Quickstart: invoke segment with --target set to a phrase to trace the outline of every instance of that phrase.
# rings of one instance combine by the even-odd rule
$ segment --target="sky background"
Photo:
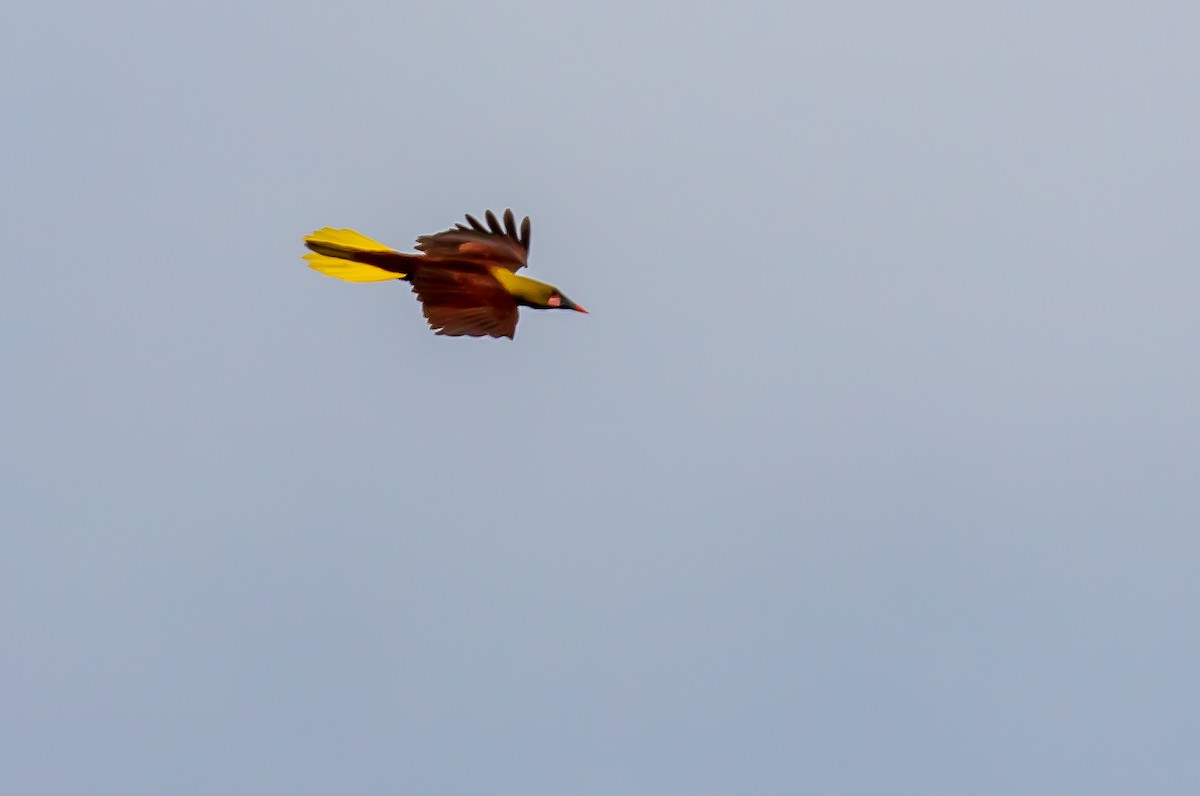
[[[1,61],[0,225],[6,253],[0,315],[0,791],[11,794],[1156,794],[1200,793],[1200,363],[1198,5],[1192,2],[772,3],[116,3],[27,3],[8,11]],[[342,284],[304,268],[301,236],[323,225],[350,226],[400,248],[471,213],[510,207],[534,219],[530,275],[556,284],[593,314],[524,312],[515,342],[434,337],[404,284]]]

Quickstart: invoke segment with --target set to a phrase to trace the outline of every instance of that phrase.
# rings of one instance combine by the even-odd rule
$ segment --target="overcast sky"
[[[0,202],[6,277],[0,296],[0,792],[15,794],[1106,794],[1200,793],[1200,362],[1199,6],[1192,2],[645,3],[116,3],[28,3],[5,14]],[[593,314],[523,311],[515,342],[434,337],[406,285],[338,283],[304,267],[301,236],[322,225],[350,226],[399,248],[486,207],[533,217],[530,275],[556,284]]]

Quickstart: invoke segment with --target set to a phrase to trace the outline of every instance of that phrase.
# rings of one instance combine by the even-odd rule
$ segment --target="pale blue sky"
[[[0,202],[8,276],[0,296],[0,629],[0,792],[16,794],[1061,794],[1200,793],[1200,471],[1198,51],[1196,3],[741,3],[704,10],[692,3],[117,3],[29,3],[6,16]],[[534,219],[530,275],[555,283],[593,313],[524,313],[515,342],[434,338],[405,286],[340,284],[303,267],[301,236],[319,225],[351,226],[401,248],[471,212],[509,207]]]

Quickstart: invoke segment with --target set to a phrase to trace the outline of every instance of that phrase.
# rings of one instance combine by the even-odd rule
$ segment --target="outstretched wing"
[[[531,231],[529,217],[523,219],[518,230],[513,213],[510,208],[503,214],[503,226],[490,209],[485,214],[486,226],[470,215],[465,215],[469,226],[459,223],[452,229],[418,238],[416,246],[430,260],[467,262],[501,267],[514,272],[525,266],[527,262]]]
[[[455,336],[485,336],[514,338],[518,315],[518,304],[485,268],[465,264],[461,265],[428,263],[414,271],[411,279],[414,292],[422,305],[423,312],[430,326],[438,335]]]

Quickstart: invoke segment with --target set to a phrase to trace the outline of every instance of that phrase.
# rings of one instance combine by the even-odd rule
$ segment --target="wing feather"
[[[439,335],[454,336],[485,336],[514,338],[518,315],[518,304],[486,269],[468,264],[455,265],[430,263],[416,270],[411,279],[414,292],[422,305],[423,312],[429,324]]]
[[[503,224],[490,209],[483,214],[487,225],[469,213],[465,217],[467,224],[458,223],[452,228],[432,235],[420,236],[415,247],[424,254],[427,259],[448,262],[461,262],[498,266],[514,272],[527,265],[530,236],[530,222],[528,217],[524,218],[518,231],[514,216],[511,209],[505,211]]]

